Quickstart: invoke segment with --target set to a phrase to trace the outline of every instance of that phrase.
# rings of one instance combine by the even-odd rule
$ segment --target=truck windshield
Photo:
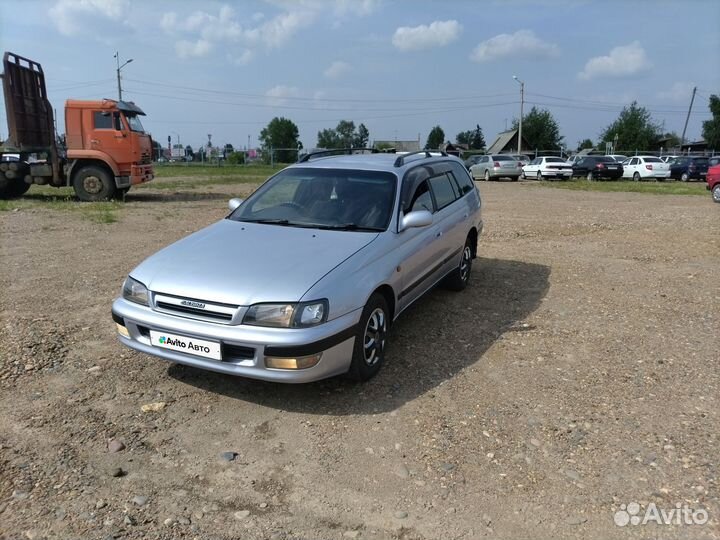
[[[129,126],[132,131],[144,133],[144,129],[138,116],[136,115],[126,115]]]

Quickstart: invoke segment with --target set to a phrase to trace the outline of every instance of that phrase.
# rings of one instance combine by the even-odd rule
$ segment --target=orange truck
[[[152,165],[152,139],[144,130],[139,117],[146,115],[135,103],[108,99],[91,101],[67,100],[65,104],[65,135],[63,139],[56,135],[53,110],[47,96],[44,74],[41,64],[7,51],[3,58],[3,88],[8,126],[8,139],[0,144],[0,198],[16,197],[25,193],[32,184],[50,185],[55,187],[72,186],[78,198],[84,201],[108,200],[123,195],[134,185],[152,180],[154,176]]]

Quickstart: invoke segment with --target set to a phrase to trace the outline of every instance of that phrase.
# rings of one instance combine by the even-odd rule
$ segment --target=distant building
[[[700,152],[704,152],[708,150],[708,143],[703,140],[698,140],[700,141],[689,142],[682,144],[680,148],[682,153]]]
[[[518,129],[513,129],[499,133],[496,139],[488,148],[486,152],[488,154],[517,153],[518,149]],[[521,153],[534,152],[534,150],[523,136],[522,141]]]

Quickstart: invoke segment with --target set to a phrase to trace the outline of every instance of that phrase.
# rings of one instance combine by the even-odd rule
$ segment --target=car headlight
[[[149,305],[148,296],[148,291],[145,285],[134,279],[128,276],[123,285],[122,292],[122,297],[127,300],[143,305]]]
[[[256,304],[249,307],[243,319],[243,324],[258,326],[289,328],[298,328],[314,326],[326,322],[328,314],[328,303],[326,299],[302,303],[268,304]]]

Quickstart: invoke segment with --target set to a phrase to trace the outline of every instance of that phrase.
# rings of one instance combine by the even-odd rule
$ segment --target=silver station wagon
[[[308,382],[342,374],[364,381],[375,375],[383,364],[388,331],[392,322],[413,302],[441,281],[451,289],[462,290],[467,285],[482,226],[480,194],[460,159],[448,155],[420,152],[403,155],[375,153],[333,155],[323,152],[308,155],[270,178],[246,200],[231,199],[229,216],[155,253],[130,273],[111,309],[121,343],[133,349],[177,363],[249,378],[292,383]]]

